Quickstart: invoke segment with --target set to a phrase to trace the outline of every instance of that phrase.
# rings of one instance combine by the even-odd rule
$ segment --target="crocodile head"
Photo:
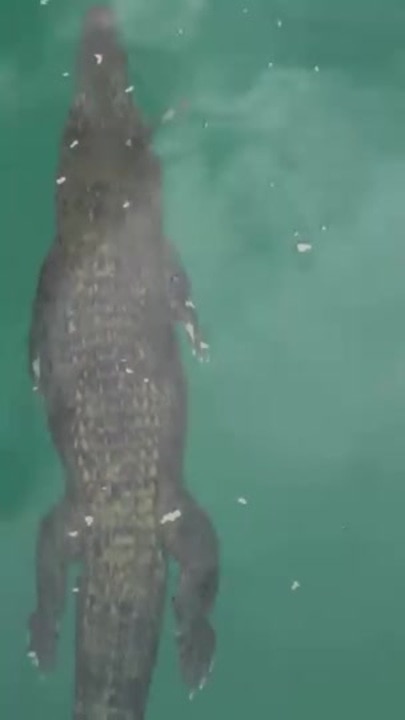
[[[132,101],[128,67],[127,54],[122,44],[115,16],[111,8],[101,5],[95,5],[86,13],[78,51],[76,87],[78,102],[88,121],[95,125],[104,126],[115,125],[121,120],[126,121],[130,118],[131,125],[139,137],[147,137],[149,133]]]

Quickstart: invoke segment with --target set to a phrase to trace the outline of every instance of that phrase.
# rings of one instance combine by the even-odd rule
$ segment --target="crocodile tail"
[[[150,567],[149,579],[142,570],[137,576],[136,567],[131,574],[131,584],[117,581],[109,584],[108,573],[104,571],[104,592],[100,591],[97,598],[94,594],[94,585],[86,579],[79,589],[76,624],[76,683],[74,720],[144,720],[150,684],[157,657],[163,612],[165,583],[164,570]]]

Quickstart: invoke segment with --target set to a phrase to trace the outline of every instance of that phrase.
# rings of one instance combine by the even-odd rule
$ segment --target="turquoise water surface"
[[[154,140],[165,170],[166,231],[180,249],[193,281],[194,295],[211,349],[211,364],[198,365],[183,342],[190,389],[190,420],[186,467],[188,483],[211,514],[220,533],[222,548],[222,586],[216,613],[218,648],[215,670],[207,688],[191,703],[179,678],[170,615],[167,619],[147,718],[317,720],[398,720],[405,717],[405,484],[405,234],[405,5],[399,0],[278,0],[115,0],[129,55],[137,99],[153,121],[174,106],[175,118],[161,125]],[[72,78],[75,44],[87,1],[3,0],[0,10],[0,187],[1,191],[0,292],[0,571],[0,720],[71,720],[73,669],[73,595],[65,619],[56,672],[42,679],[26,658],[26,621],[34,602],[34,551],[38,521],[62,490],[62,472],[47,433],[39,399],[32,393],[27,371],[26,333],[39,264],[52,238],[54,178],[59,138],[72,92]],[[301,242],[312,247],[300,253]]]

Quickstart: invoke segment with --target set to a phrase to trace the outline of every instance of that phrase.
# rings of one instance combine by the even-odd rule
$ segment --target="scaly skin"
[[[203,684],[211,668],[216,636],[207,617],[212,608],[218,588],[218,545],[215,531],[207,516],[181,484],[186,425],[186,387],[175,332],[175,322],[184,323],[195,352],[202,358],[207,347],[202,340],[186,274],[174,249],[162,236],[160,166],[149,145],[149,133],[126,90],[128,83],[125,54],[119,43],[111,11],[97,6],[87,14],[79,50],[76,92],[63,133],[58,172],[56,199],[56,238],[43,262],[34,301],[30,337],[30,370],[44,401],[50,432],[65,469],[66,487],[64,498],[41,522],[37,551],[37,606],[30,619],[29,655],[45,671],[54,667],[58,631],[64,608],[67,568],[73,559],[83,566],[77,596],[74,720],[143,720],[157,653],[165,594],[168,555],[172,555],[180,564],[180,581],[174,604],[181,672],[191,692]]]

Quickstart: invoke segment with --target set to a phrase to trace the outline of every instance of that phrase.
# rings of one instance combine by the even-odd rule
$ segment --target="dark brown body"
[[[214,654],[215,636],[207,618],[218,588],[218,552],[216,535],[207,517],[181,485],[186,423],[186,388],[176,336],[175,321],[184,322],[197,352],[205,348],[199,337],[196,315],[188,297],[188,280],[162,230],[160,167],[149,145],[149,134],[125,89],[128,83],[125,55],[118,41],[111,12],[95,7],[87,16],[79,52],[77,90],[63,134],[60,157],[56,203],[57,235],[41,270],[34,306],[30,342],[30,363],[44,401],[50,432],[66,471],[66,495],[43,521],[38,541],[37,584],[37,607],[31,618],[30,656],[45,670],[54,665],[58,628],[63,611],[67,566],[72,559],[80,560],[82,568],[77,600],[75,720],[143,720],[149,687],[157,653],[165,594],[168,553],[178,560],[181,571],[180,588],[174,601],[182,675],[192,691],[205,681]]]

